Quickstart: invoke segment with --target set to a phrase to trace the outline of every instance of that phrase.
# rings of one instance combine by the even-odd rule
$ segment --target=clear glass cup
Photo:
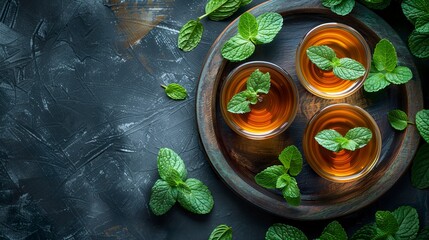
[[[322,109],[313,116],[308,123],[305,130],[303,140],[303,150],[306,161],[317,174],[326,179],[336,182],[347,182],[356,180],[362,178],[371,171],[376,164],[380,157],[382,144],[381,134],[377,124],[370,114],[360,107],[344,103],[339,103],[328,106]],[[330,151],[321,146],[315,139],[316,134],[325,129],[334,129],[344,136],[349,130],[356,127],[365,127],[371,130],[372,134],[372,138],[367,145],[360,149],[354,151],[344,150],[337,152]]]
[[[272,63],[263,61],[254,61],[242,64],[229,73],[221,88],[220,97],[220,106],[221,112],[228,126],[239,135],[249,139],[259,140],[271,138],[281,133],[289,127],[293,121],[297,113],[299,97],[297,88],[289,74],[280,67]],[[246,89],[246,83],[249,76],[257,69],[264,73],[269,72],[271,79],[271,86],[268,94],[259,94],[258,103],[250,106],[252,112],[241,114],[231,113],[227,111],[227,104],[234,95]]]
[[[300,43],[296,52],[296,70],[298,78],[303,86],[311,93],[319,97],[327,99],[337,99],[344,98],[351,95],[361,88],[370,71],[371,63],[371,50],[364,38],[358,31],[347,25],[339,23],[325,23],[315,27],[308,32]],[[355,80],[344,80],[335,76],[332,71],[325,71],[320,69],[310,61],[306,53],[307,48],[316,45],[326,45],[330,47],[335,51],[338,58],[348,57],[360,62],[365,67],[366,71],[365,75]]]

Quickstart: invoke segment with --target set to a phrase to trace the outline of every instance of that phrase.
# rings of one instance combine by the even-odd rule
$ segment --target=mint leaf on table
[[[228,40],[223,46],[221,50],[222,56],[226,59],[230,60],[231,62],[235,62],[244,60],[251,56],[255,50],[255,46],[251,41],[246,39],[239,35],[235,35],[235,36]]]
[[[376,219],[376,225],[379,231],[378,230],[378,235],[384,237],[391,236],[393,237],[397,231],[398,231],[399,227],[398,223],[395,217],[391,212],[387,211],[377,211],[375,215]]]
[[[429,2],[426,0],[404,0],[401,5],[403,11],[408,20],[415,24],[418,19],[422,16],[429,14]]]
[[[232,240],[232,228],[224,224],[220,224],[222,225],[219,225],[213,230],[208,239],[209,240]]]
[[[394,129],[402,131],[403,130],[406,128],[407,128],[409,121],[407,114],[403,111],[398,109],[396,109],[388,112],[388,120],[390,124]]]
[[[300,191],[295,178],[288,175],[289,174],[284,174],[278,179],[282,179],[284,184],[280,187],[278,188],[283,188],[282,192],[284,197],[295,198],[301,197],[300,196]]]
[[[419,228],[419,220],[417,210],[409,206],[402,206],[398,208],[392,213],[395,217],[399,226],[399,228],[396,233],[396,239],[406,240],[407,239],[414,239],[416,236],[418,232]]]
[[[179,173],[179,172],[172,168],[171,169],[170,167],[169,172],[166,177],[165,180],[170,186],[175,187],[184,183]]]
[[[398,66],[391,72],[387,72],[385,75],[387,81],[394,84],[403,84],[408,82],[413,76],[412,72],[411,71],[408,67]]]
[[[198,45],[201,40],[203,32],[203,27],[202,23],[198,20],[190,20],[180,29],[179,34],[178,41],[178,45],[179,49],[180,49],[187,52],[192,50]]]
[[[280,165],[273,165],[260,172],[256,175],[255,176],[255,180],[257,184],[263,187],[270,189],[275,189],[276,187],[277,179],[285,173],[287,173],[287,171],[284,166]]]
[[[415,30],[411,33],[411,34],[408,40],[410,50],[414,56],[421,58],[428,58],[429,56],[429,33],[420,33]]]
[[[238,25],[238,32],[244,39],[248,39],[249,40],[255,37],[258,33],[258,24],[255,17],[251,14],[247,12],[246,12],[241,15]]]
[[[427,33],[429,33],[429,13],[427,14],[422,16],[418,18],[415,24],[416,29],[415,30],[416,32],[424,34]]]
[[[410,35],[408,40],[408,44],[412,54],[417,57],[422,58],[429,58],[429,2],[426,0],[404,0],[401,5],[403,12],[408,19],[415,25],[415,29]]]
[[[291,178],[289,174],[285,173],[286,174],[282,174],[279,178],[278,176],[275,187],[281,189],[288,185],[289,184],[291,180],[290,178]]]
[[[280,154],[278,158],[285,168],[289,170],[290,175],[295,176],[296,176],[301,172],[303,163],[303,158],[300,152],[296,146],[292,145],[287,147],[280,153]]]
[[[182,180],[185,180],[187,176],[187,172],[183,161],[178,154],[173,151],[173,150],[166,148],[161,148],[158,153],[157,161],[158,171],[161,178],[161,179],[166,180],[167,176],[171,173],[170,169],[172,169],[176,170],[179,174]]]
[[[366,0],[362,2],[364,5],[370,8],[378,10],[384,9],[390,5],[391,1],[392,0]]]
[[[335,5],[330,8],[332,12],[333,12],[339,15],[344,16],[350,13],[353,9],[355,4],[355,0],[342,0],[340,3]]]
[[[273,41],[275,37],[281,29],[283,25],[283,18],[280,14],[272,12],[268,12],[261,15],[256,18],[257,24],[257,34],[253,40],[256,44],[265,44],[269,43]]]
[[[333,69],[333,73],[338,77],[345,80],[354,80],[364,75],[366,71],[364,66],[360,63],[352,59],[348,58],[340,58],[338,66],[334,65]]]
[[[344,137],[334,129],[326,129],[321,131],[315,136],[315,140],[323,147],[331,151],[338,152],[343,149],[348,149],[346,150],[354,151],[357,149],[363,148],[370,141],[372,137],[372,133],[370,129],[363,127],[356,127],[348,131]]]
[[[338,141],[344,137],[341,134],[336,131],[332,129],[325,129],[320,132],[315,136],[315,140],[322,146],[327,149],[334,152],[337,152],[341,150],[341,143],[342,142]]]
[[[270,82],[271,78],[269,72],[263,73],[258,69],[256,69],[250,76],[246,84],[247,89],[251,89],[253,91],[257,93],[261,93],[268,94],[270,87]]]
[[[164,85],[161,85],[165,90],[166,95],[172,99],[177,100],[182,100],[186,98],[187,96],[187,92],[185,88],[179,84],[175,83],[172,83],[166,86]]]
[[[413,186],[419,189],[424,189],[429,187],[429,144],[425,142],[418,150],[415,157],[414,158],[412,167],[411,172],[411,181]]]
[[[322,0],[322,5],[328,8],[330,8],[341,3],[343,1],[341,0]]]
[[[252,1],[253,0],[241,0],[240,7],[243,6],[250,4]]]
[[[381,72],[385,70],[386,71],[390,72],[394,70],[397,64],[397,54],[395,49],[392,43],[386,39],[382,39],[377,44],[374,51],[373,58],[373,62],[376,69]]]
[[[365,225],[356,231],[352,236],[350,240],[364,240],[373,239],[376,234],[376,226],[373,224],[367,224],[369,225]]]
[[[391,84],[390,82],[386,80],[385,75],[382,73],[370,73],[368,77],[364,83],[364,90],[367,92],[376,92],[385,88]]]
[[[295,227],[283,224],[277,223],[269,227],[267,231],[265,236],[265,240],[282,240],[286,239],[301,240],[307,240],[307,238],[305,234],[299,229]]]
[[[212,209],[214,204],[214,201],[210,191],[207,186],[197,179],[190,178],[185,181],[186,186],[190,189],[178,188],[178,199],[177,199],[181,206],[191,212],[198,214],[205,214],[209,213]]]
[[[348,238],[347,234],[344,229],[338,221],[333,221],[326,226],[322,233],[322,234],[319,239],[322,240],[347,240]]]
[[[176,201],[177,195],[176,189],[174,189],[165,181],[161,179],[158,179],[152,188],[151,193],[149,204],[149,206],[152,212],[156,215],[162,215],[169,211]]]
[[[208,15],[209,19],[213,20],[214,21],[220,21],[226,19],[237,11],[241,4],[241,0],[210,0],[207,4],[205,10]]]
[[[426,110],[424,109],[417,112],[416,116],[416,120],[415,120],[417,128],[420,134],[427,143],[429,143],[429,110]]]

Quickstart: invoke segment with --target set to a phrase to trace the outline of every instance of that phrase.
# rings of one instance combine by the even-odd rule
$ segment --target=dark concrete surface
[[[176,48],[178,30],[188,20],[202,15],[205,1],[191,0],[137,1],[91,0],[0,0],[0,239],[206,239],[214,227],[223,223],[233,227],[234,239],[263,239],[269,226],[277,222],[291,224],[304,230],[310,238],[316,238],[330,221],[302,222],[279,218],[255,207],[233,193],[217,176],[210,165],[200,142],[195,119],[195,92],[201,67],[210,46],[226,25],[241,12],[262,2],[256,0],[250,5],[243,8],[231,18],[221,22],[203,21],[205,29],[201,43],[193,52],[185,53]],[[162,147],[172,148],[184,159],[190,176],[202,180],[211,190],[216,204],[210,215],[198,216],[187,212],[179,206],[173,207],[166,215],[159,217],[153,215],[148,208],[151,187],[158,178],[156,163],[157,151]],[[393,210],[402,205],[409,205],[418,209],[421,225],[429,226],[429,190],[415,190],[411,185],[409,169],[396,185],[373,204],[352,214],[338,219],[350,234],[359,227],[374,220],[376,210]],[[402,14],[399,1],[393,1],[390,8],[376,12],[392,25],[405,42],[413,27]],[[166,97],[160,85],[177,82],[187,87],[190,97],[183,101],[172,101]],[[426,108],[429,108],[429,61],[415,59],[422,82]]]

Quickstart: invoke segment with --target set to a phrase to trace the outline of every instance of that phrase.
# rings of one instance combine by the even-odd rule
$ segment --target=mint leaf
[[[255,178],[256,183],[261,186],[270,189],[275,189],[276,187],[277,179],[282,175],[286,173],[286,169],[281,165],[275,165],[267,168],[256,175]]]
[[[338,221],[333,221],[326,226],[322,233],[322,234],[319,239],[322,240],[347,240],[348,238],[347,234],[344,229]]]
[[[256,69],[250,76],[246,83],[247,85],[247,89],[251,89],[253,92],[260,93],[268,94],[270,87],[270,80],[271,80],[269,72],[263,73],[258,69]]]
[[[391,212],[387,211],[377,211],[375,215],[376,217],[376,222],[377,228],[381,230],[384,234],[384,236],[385,236],[389,235],[394,236],[397,231],[398,231],[399,227],[398,223],[395,217]]]
[[[372,224],[368,224],[370,225],[365,225],[358,230],[354,233],[350,240],[363,240],[374,239],[374,237],[376,234],[376,227]]]
[[[170,186],[175,187],[182,183],[183,183],[183,181],[179,173],[175,169],[171,168],[168,170],[169,172],[166,176],[165,180]]]
[[[309,47],[306,51],[306,53],[311,62],[313,63],[319,68],[326,71],[332,69],[332,61],[336,56],[336,55],[333,49],[327,46],[323,45],[319,46],[313,46]]]
[[[255,45],[249,40],[245,39],[239,35],[236,35],[227,41],[223,46],[221,50],[222,55],[224,58],[233,62],[241,61],[246,59],[252,55],[255,49]]]
[[[303,232],[297,228],[288,225],[277,223],[269,227],[269,228],[265,236],[265,240],[283,240],[287,239],[300,240],[307,240],[307,238]]]
[[[198,214],[205,214],[209,213],[212,209],[214,204],[214,201],[210,191],[202,182],[197,179],[190,178],[185,181],[185,183],[189,189],[184,190],[183,188],[178,188],[178,199],[177,199],[181,206],[191,212]]]
[[[372,133],[370,129],[363,127],[358,127],[351,129],[346,133],[345,138],[346,138],[350,141],[352,141],[356,142],[357,146],[356,149],[359,149],[367,145],[368,142],[370,141],[372,137]]]
[[[429,239],[429,228],[424,228],[424,230],[423,228],[417,236],[415,240],[425,240]]]
[[[238,94],[234,95],[227,105],[227,110],[232,113],[243,114],[251,111],[250,106],[251,103],[253,98],[249,96],[254,96],[255,100],[257,98],[257,94],[254,92],[246,90],[246,91],[239,92]]]
[[[222,224],[220,225],[219,225],[213,230],[208,239],[209,240],[232,240],[232,228],[226,225]]]
[[[250,4],[252,1],[253,0],[241,0],[240,8],[242,6],[244,6]]]
[[[411,71],[408,67],[398,66],[391,72],[387,72],[385,75],[386,80],[394,84],[403,84],[408,82],[413,76],[412,72]]]
[[[390,82],[387,81],[383,73],[371,73],[364,83],[364,90],[368,92],[376,92],[385,88],[390,85]]]
[[[397,64],[397,54],[395,49],[393,45],[390,41],[386,39],[381,39],[377,44],[374,51],[373,57],[373,61],[374,65],[378,71],[386,71],[390,72],[394,70]]]
[[[420,58],[428,58],[429,56],[429,34],[425,33],[425,34],[420,33],[415,30],[411,33],[411,34],[408,40],[409,47],[413,55]]]
[[[201,40],[203,32],[203,26],[199,20],[190,20],[180,29],[178,39],[178,45],[179,49],[180,49],[187,52],[192,50],[198,45]]]
[[[186,98],[187,96],[187,92],[185,88],[179,84],[175,83],[172,83],[166,86],[164,85],[161,85],[165,90],[166,95],[172,99],[177,100],[182,100]]]
[[[249,40],[254,37],[258,34],[258,25],[256,21],[256,18],[251,14],[247,12],[245,12],[240,16],[238,26],[238,33],[244,38]]]
[[[411,171],[411,181],[413,186],[419,189],[424,189],[429,187],[429,144],[425,143],[419,148],[413,161],[413,163]]]
[[[322,5],[328,8],[330,8],[341,3],[343,1],[341,0],[322,0]]]
[[[297,198],[293,198],[286,196],[283,192],[284,191],[286,190],[284,188],[282,192],[283,193],[283,196],[288,204],[292,206],[299,206],[301,202],[301,196],[295,197]]]
[[[173,150],[166,148],[161,148],[158,153],[157,161],[158,171],[161,178],[161,179],[166,180],[167,178],[170,174],[172,169],[176,170],[179,174],[182,180],[186,180],[187,173],[184,162],[183,161],[178,154],[173,151]]]
[[[420,134],[427,143],[429,143],[429,110],[426,110],[424,109],[417,112],[416,116],[416,120],[415,120],[417,128]]]
[[[406,16],[414,25],[419,17],[429,13],[429,2],[426,0],[404,0],[401,5],[405,16]]]
[[[331,11],[339,15],[344,16],[350,13],[353,9],[355,4],[355,0],[342,0],[341,3],[338,4],[331,7]]]
[[[379,10],[384,9],[390,5],[391,1],[391,0],[366,0],[362,3],[366,6],[373,9]]]
[[[258,27],[257,31],[258,33],[254,39],[255,44],[264,44],[272,42],[274,38],[278,33],[281,29],[283,25],[283,18],[280,14],[272,12],[267,12],[257,17],[256,19]]]
[[[397,208],[393,213],[393,214],[396,219],[398,224],[399,224],[399,228],[397,232],[396,233],[396,238],[402,240],[410,239],[414,239],[416,236],[418,232],[419,228],[419,220],[417,211],[413,208],[408,206],[404,206]]]
[[[282,175],[281,179],[282,178],[283,178],[287,184],[283,187],[282,191],[283,195],[287,201],[287,198],[296,198],[300,197],[300,192],[296,179],[286,174],[287,175]]]
[[[290,175],[295,176],[296,176],[301,172],[303,164],[303,159],[301,154],[297,147],[293,145],[286,147],[280,154],[278,158],[285,168],[289,170]]]
[[[209,18],[214,21],[220,21],[225,19],[233,14],[237,11],[241,4],[241,0],[210,0],[206,5],[205,11]]]
[[[343,138],[336,139],[337,142],[340,143],[342,149],[346,149],[352,151],[356,151],[354,150],[358,149],[358,145],[355,141],[347,139],[348,138],[343,137]]]
[[[429,14],[427,14],[418,18],[415,24],[416,29],[416,32],[421,33],[429,33]]]
[[[289,174],[286,173],[277,178],[276,184],[276,188],[281,189],[289,184],[291,180],[291,176],[290,178]]]
[[[338,142],[336,140],[343,137],[341,134],[336,131],[332,129],[321,130],[315,137],[315,140],[322,146],[327,149],[331,151],[337,152],[341,150],[341,144]]]
[[[334,66],[333,69],[333,73],[338,77],[345,80],[354,80],[364,75],[366,71],[364,66],[360,63],[352,59],[348,58],[342,58],[338,60],[340,64],[339,66]]]
[[[175,191],[166,181],[159,179],[158,179],[152,188],[151,193],[149,204],[149,206],[152,212],[157,216],[162,215],[169,211],[176,201],[176,197],[177,193],[175,193]]]
[[[390,124],[394,129],[399,130],[404,130],[408,125],[408,118],[407,114],[404,111],[396,109],[394,110],[389,111],[388,116],[388,120]]]

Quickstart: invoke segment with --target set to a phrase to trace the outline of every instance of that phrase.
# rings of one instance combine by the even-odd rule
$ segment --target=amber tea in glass
[[[338,23],[326,23],[315,27],[306,34],[299,46],[296,53],[296,67],[297,75],[302,85],[311,93],[322,98],[333,99],[343,98],[349,96],[355,92],[361,87],[369,72],[371,63],[371,52],[367,43],[360,33],[349,26]],[[326,45],[334,50],[338,58],[348,57],[360,62],[367,70],[364,76],[355,80],[344,80],[335,76],[332,71],[326,71],[319,69],[316,65],[311,62],[305,52],[310,46]]]
[[[303,142],[303,148],[306,161],[316,173],[325,178],[337,182],[346,182],[355,180],[363,177],[374,167],[380,156],[382,143],[380,131],[375,121],[370,114],[361,108],[353,105],[343,103],[331,105],[321,110],[313,116],[307,125],[304,135]],[[366,146],[360,149],[354,151],[344,150],[337,152],[330,151],[321,146],[315,139],[316,134],[325,129],[334,129],[344,136],[347,131],[355,127],[365,127],[371,130],[373,137]]]
[[[250,139],[260,140],[273,137],[284,131],[292,122],[296,116],[298,100],[298,92],[296,87],[288,73],[280,67],[272,63],[261,61],[256,61],[243,64],[234,69],[227,77],[222,87],[220,95],[220,106],[223,117],[230,128],[240,135]],[[271,86],[268,94],[259,94],[258,103],[250,106],[251,110],[249,113],[239,114],[231,113],[227,111],[227,105],[233,96],[242,91],[246,90],[246,83],[252,72],[257,69],[264,73],[269,72],[271,79]]]

